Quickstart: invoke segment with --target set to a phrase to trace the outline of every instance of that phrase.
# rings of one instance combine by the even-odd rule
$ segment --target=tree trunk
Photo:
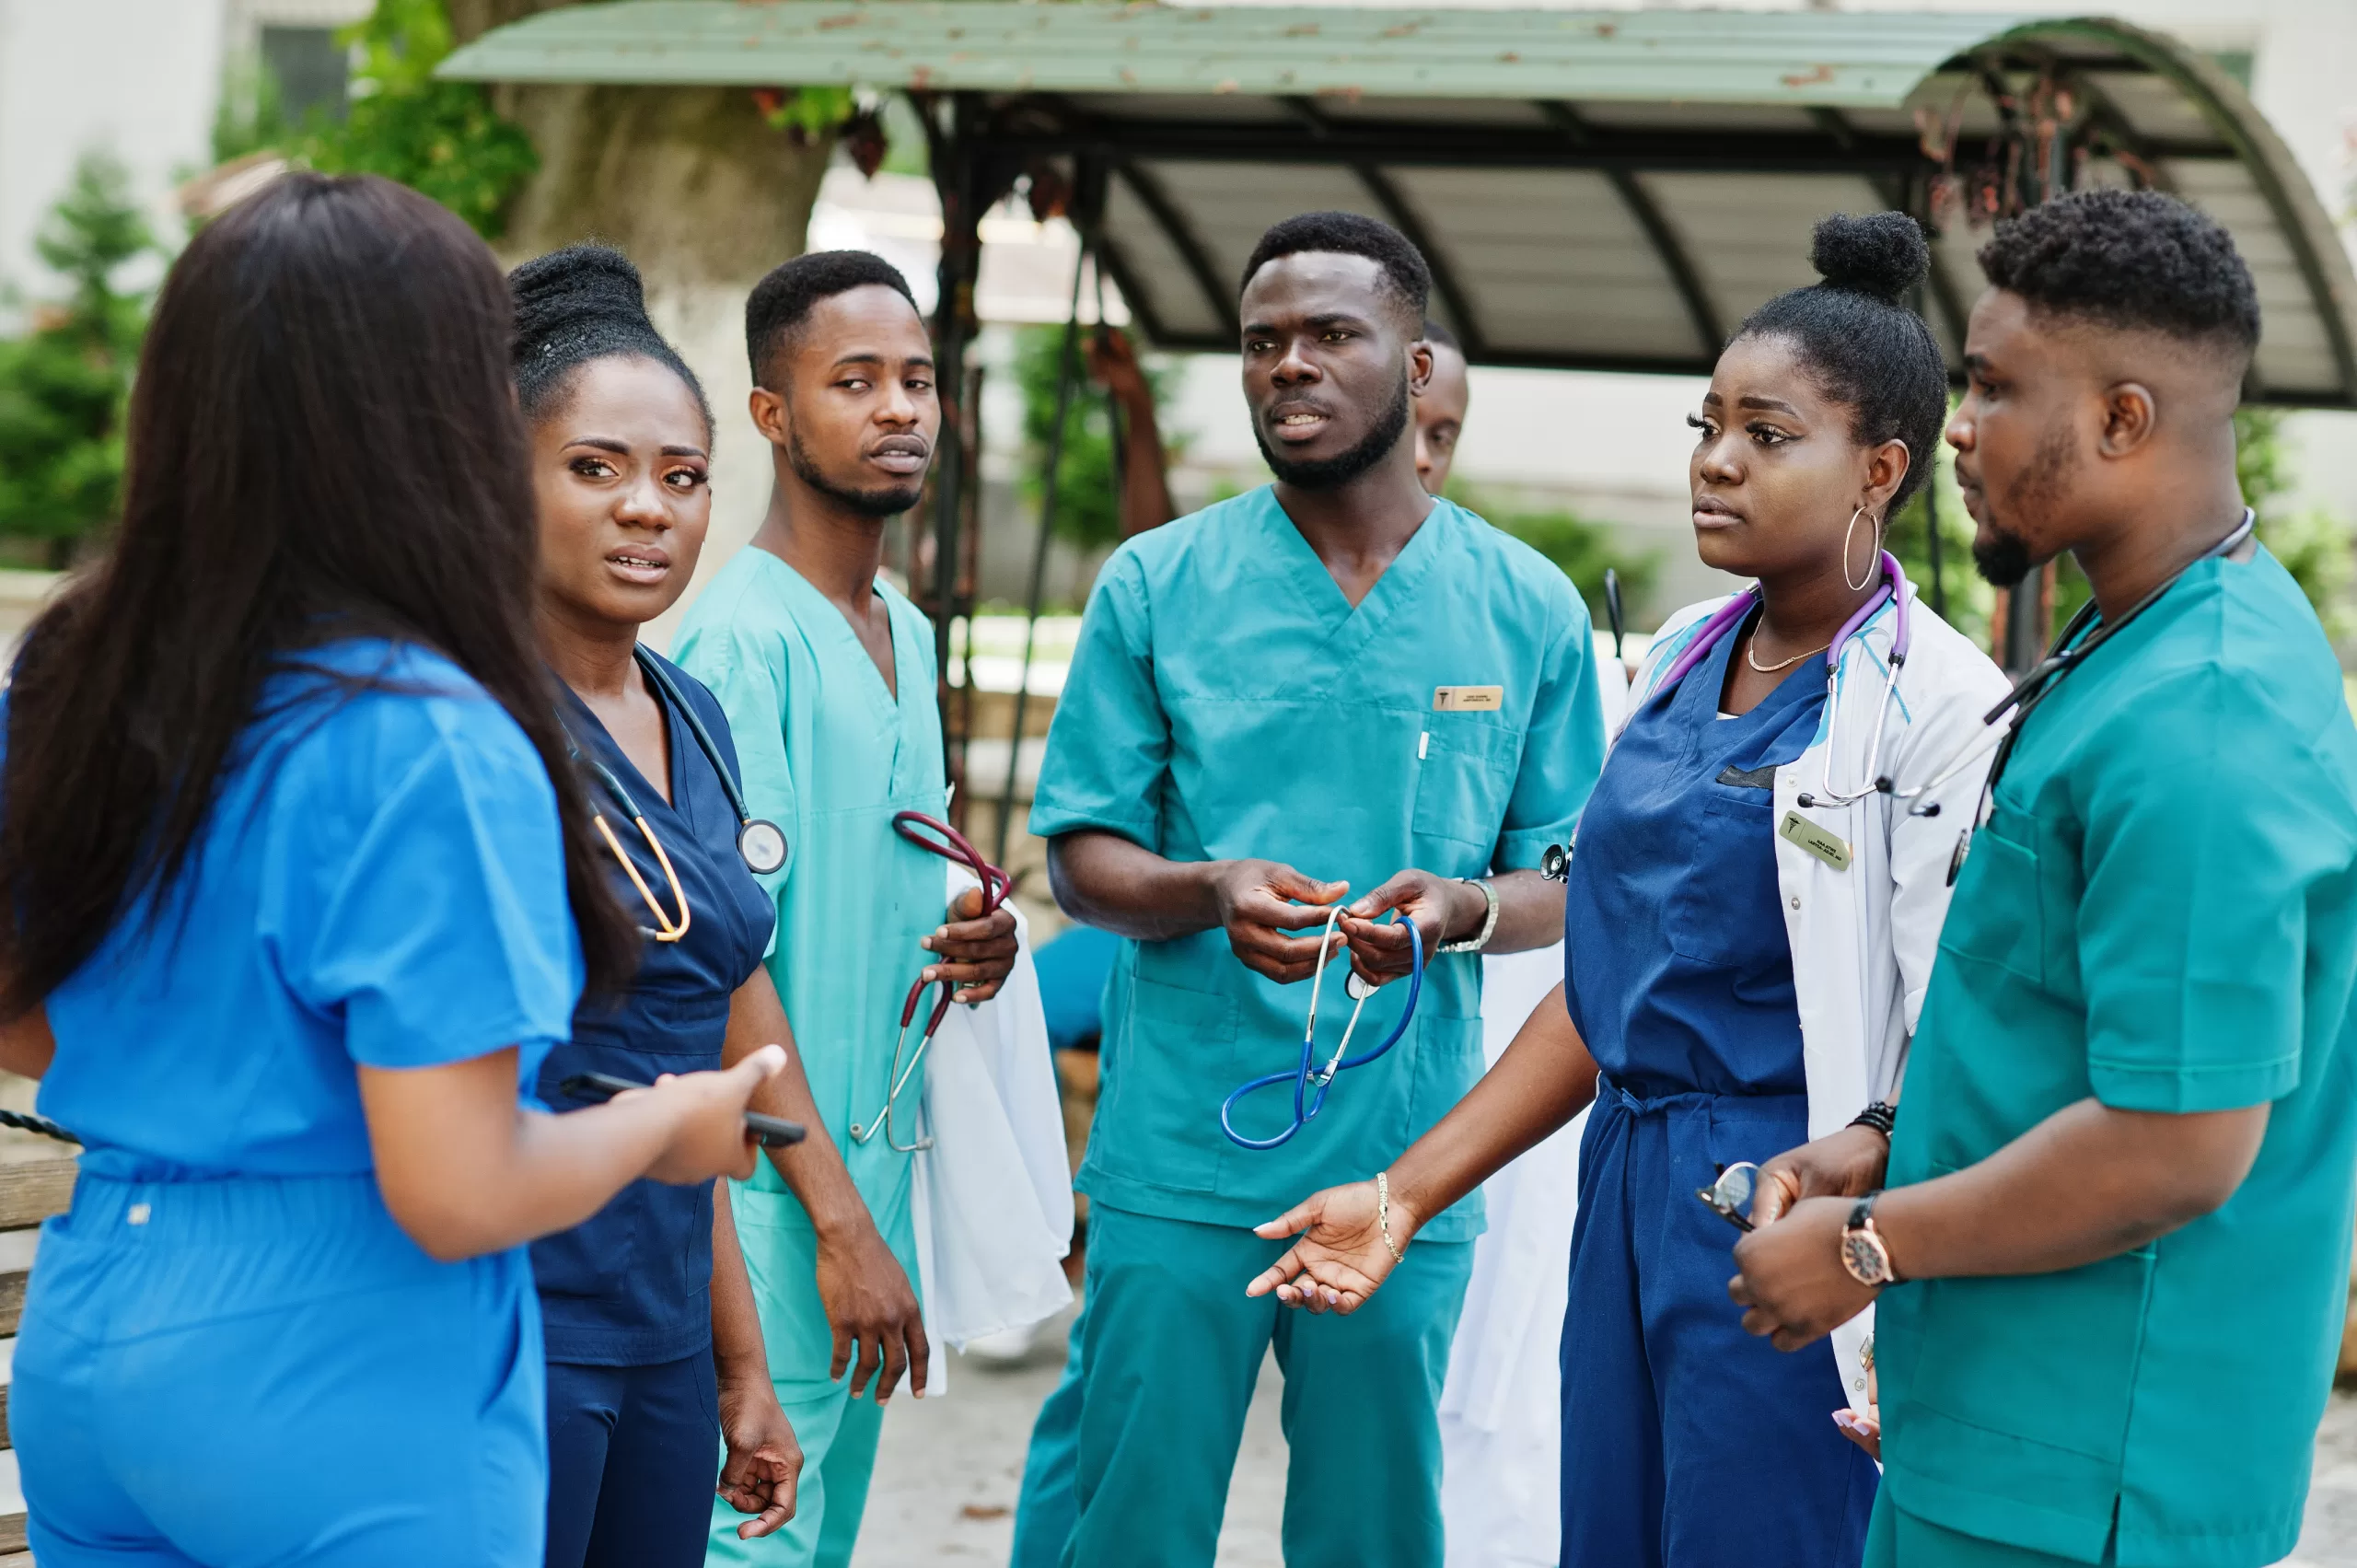
[[[594,237],[631,254],[655,293],[750,283],[805,247],[808,216],[831,151],[831,137],[802,143],[765,123],[747,88],[509,85],[494,88],[495,106],[531,135],[542,165],[517,199],[501,249],[518,259]],[[447,0],[455,41],[464,44],[489,29],[558,6],[563,0]]]
[[[649,645],[665,648],[679,617],[712,572],[748,540],[762,516],[771,488],[769,448],[741,416],[751,384],[742,335],[744,296],[762,274],[805,250],[808,220],[832,150],[832,136],[802,142],[765,123],[748,87],[595,87],[505,84],[493,88],[494,106],[530,134],[541,167],[518,195],[497,249],[510,264],[583,239],[599,239],[630,255],[644,279],[652,315],[703,383],[716,419],[711,527],[691,586],[673,610],[643,632]],[[447,0],[455,41],[463,45],[491,29],[561,5],[564,0]]]

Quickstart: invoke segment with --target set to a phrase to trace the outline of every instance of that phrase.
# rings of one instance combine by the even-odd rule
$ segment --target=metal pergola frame
[[[2107,18],[1873,13],[1521,12],[907,0],[624,0],[546,13],[487,35],[444,63],[443,75],[475,80],[853,86],[904,92],[922,118],[943,215],[935,337],[946,404],[934,499],[932,610],[946,672],[951,619],[970,610],[960,590],[964,392],[984,213],[1026,179],[1068,192],[1062,208],[1149,338],[1165,349],[1228,352],[1237,280],[1166,174],[1207,165],[1341,171],[1364,204],[1416,240],[1434,268],[1436,307],[1477,364],[1654,373],[1704,374],[1742,308],[1661,200],[1662,180],[1682,176],[1843,177],[1927,222],[2019,210],[2089,178],[2169,189],[2178,172],[2236,167],[2282,255],[2278,298],[2313,326],[2304,387],[2252,383],[2257,400],[2357,408],[2357,285],[2329,222],[2282,144],[2229,76],[2174,40]],[[1405,186],[1432,170],[1570,171],[1601,178],[1676,303],[1677,338],[1638,350],[1516,342],[1482,316],[1483,287]],[[1936,264],[1921,303],[1955,353],[1964,335],[1967,298],[1949,265]],[[2038,623],[2035,582],[2014,605],[2006,663],[2028,663]],[[1108,215],[1117,202],[1148,226],[1117,233]]]

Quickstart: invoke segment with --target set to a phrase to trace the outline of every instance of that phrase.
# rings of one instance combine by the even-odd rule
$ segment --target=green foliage
[[[340,123],[314,111],[297,124],[288,122],[267,68],[253,61],[232,68],[215,128],[215,156],[221,160],[268,148],[324,173],[377,173],[411,186],[451,209],[488,239],[498,237],[509,202],[538,167],[538,156],[524,130],[497,115],[484,88],[476,84],[437,81],[431,73],[452,50],[451,28],[442,0],[377,0],[372,14],[339,36],[359,52],[347,115]]]
[[[2352,613],[2351,592],[2353,567],[2350,525],[2316,508],[2296,508],[2289,504],[2293,483],[2282,435],[2285,410],[2246,406],[2235,413],[2237,480],[2246,504],[2257,513],[2258,537],[2293,576],[2336,642],[2357,633],[2357,613]]]
[[[37,541],[49,565],[69,565],[76,541],[105,529],[118,516],[123,457],[122,416],[146,314],[146,301],[116,283],[124,267],[157,250],[154,237],[129,192],[126,173],[115,159],[95,152],[81,158],[68,191],[52,210],[35,244],[42,261],[70,285],[66,298],[35,307],[25,335],[0,342],[0,536]]]
[[[257,56],[233,58],[226,67],[211,136],[212,158],[216,167],[261,151],[282,148],[291,143],[298,130],[284,111],[282,89],[274,73]]]
[[[1106,549],[1120,540],[1120,497],[1114,453],[1112,420],[1106,393],[1086,368],[1094,329],[1084,327],[1076,351],[1077,366],[1059,466],[1055,535],[1086,552]],[[1043,504],[1048,440],[1054,422],[1057,382],[1065,327],[1054,325],[1023,327],[1017,334],[1015,374],[1023,397],[1025,468],[1019,489],[1027,503],[1036,508]],[[1166,413],[1172,389],[1172,372],[1148,363],[1144,369],[1154,391],[1157,418]],[[1167,455],[1175,463],[1181,448],[1165,424],[1163,430]]]
[[[1926,604],[1934,604],[1929,519],[1935,514],[1938,521],[1940,604],[1944,620],[1985,646],[1996,593],[1975,571],[1970,552],[1975,528],[1953,480],[1952,453],[1943,442],[1935,455],[1935,467],[1931,481],[1895,515],[1887,532],[1886,545],[1899,561]]]
[[[1569,576],[1586,603],[1596,627],[1609,629],[1603,575],[1608,567],[1619,575],[1623,607],[1631,629],[1653,619],[1643,615],[1663,562],[1658,551],[1633,554],[1618,548],[1608,526],[1585,519],[1567,509],[1528,510],[1517,508],[1502,497],[1485,497],[1452,485],[1447,488],[1452,497],[1494,526],[1528,544]]]

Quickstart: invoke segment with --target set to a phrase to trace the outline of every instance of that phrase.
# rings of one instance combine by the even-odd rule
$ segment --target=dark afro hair
[[[2237,373],[2258,341],[2262,323],[2253,279],[2224,227],[2176,197],[2158,192],[2103,189],[2070,193],[2001,224],[1977,257],[1991,286],[2023,296],[2038,311],[2087,319],[2115,329],[2156,331],[2184,340],[2207,342],[2233,351]]]
[[[575,373],[589,361],[612,356],[637,356],[654,360],[677,373],[694,397],[709,436],[714,426],[701,383],[676,351],[656,331],[646,312],[640,273],[623,253],[607,247],[585,243],[560,250],[519,265],[507,278],[514,308],[513,366],[521,412],[534,421],[563,407]]]
[[[1422,323],[1422,336],[1427,343],[1455,351],[1462,356],[1464,352],[1458,340],[1447,328],[1437,320],[1428,319]]]
[[[877,285],[892,289],[917,309],[913,296],[901,272],[881,257],[865,250],[846,250],[807,252],[774,268],[755,285],[746,304],[746,339],[752,377],[757,385],[768,385],[767,367],[819,301],[863,286]]]
[[[1811,260],[1822,281],[1779,296],[1759,308],[1741,324],[1734,337],[1775,336],[1786,340],[1822,393],[1851,409],[1852,437],[1864,446],[1903,440],[1910,454],[1909,469],[1888,506],[1894,513],[1930,478],[1947,411],[1948,377],[1941,351],[1926,323],[1902,302],[1908,292],[1927,278],[1931,253],[1916,220],[1897,211],[1864,215],[1836,215],[1820,221],[1814,229]]]
[[[1272,260],[1298,253],[1327,252],[1363,256],[1377,263],[1385,290],[1421,332],[1429,302],[1432,282],[1429,267],[1417,248],[1390,225],[1356,214],[1335,210],[1297,215],[1268,228],[1249,255],[1239,284],[1239,295],[1262,267]]]

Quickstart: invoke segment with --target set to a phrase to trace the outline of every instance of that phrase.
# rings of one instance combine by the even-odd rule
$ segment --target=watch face
[[[1840,1257],[1844,1267],[1859,1283],[1871,1286],[1888,1284],[1892,1277],[1891,1264],[1882,1238],[1870,1230],[1852,1229],[1842,1233]]]

